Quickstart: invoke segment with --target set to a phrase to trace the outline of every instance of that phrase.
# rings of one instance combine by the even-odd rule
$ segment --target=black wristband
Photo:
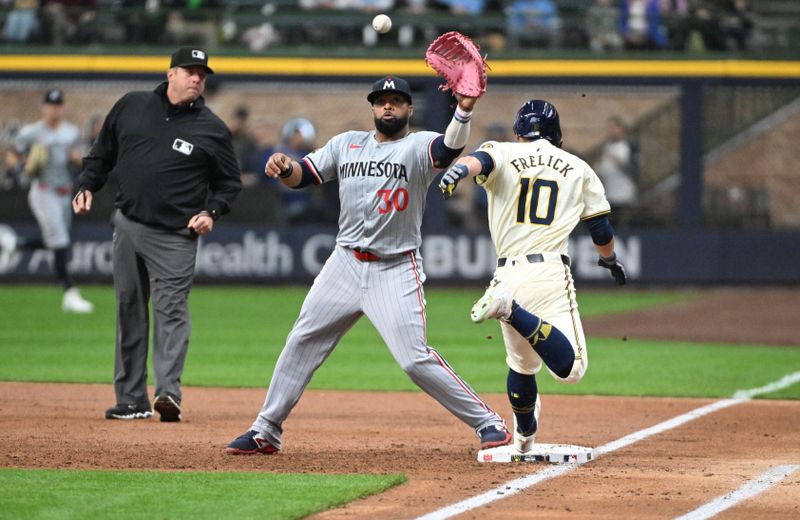
[[[280,170],[278,175],[282,180],[291,176],[293,172],[293,165],[291,161],[290,160],[289,166],[288,168],[284,170]]]

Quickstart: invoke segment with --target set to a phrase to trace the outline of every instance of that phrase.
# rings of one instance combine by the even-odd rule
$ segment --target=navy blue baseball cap
[[[404,97],[410,105],[412,103],[411,90],[407,81],[401,78],[391,76],[387,76],[376,81],[373,85],[373,91],[366,97],[371,104],[379,96],[385,93],[397,93]]]
[[[46,92],[42,103],[49,104],[60,105],[64,103],[64,95],[62,90],[58,89],[51,89]]]
[[[213,74],[214,72],[208,65],[208,54],[202,49],[190,47],[182,47],[173,53],[171,59],[170,68],[177,67],[191,67],[195,66],[204,68],[209,74]]]

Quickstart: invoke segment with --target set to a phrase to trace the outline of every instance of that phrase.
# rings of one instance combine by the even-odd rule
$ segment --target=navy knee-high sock
[[[575,356],[571,343],[560,330],[519,306],[516,301],[512,303],[512,312],[507,322],[529,342],[534,350],[541,358],[547,367],[562,379],[568,377],[574,364]]]
[[[66,290],[73,286],[67,269],[68,252],[68,248],[59,248],[53,250],[54,254],[54,269],[58,280],[64,289]]]
[[[521,433],[528,435],[536,432],[538,427],[534,415],[534,411],[538,390],[535,375],[527,375],[521,374],[509,369],[507,380],[507,391],[510,402],[517,421],[517,427]]]
[[[26,238],[19,237],[17,244],[17,248],[21,250],[26,250],[30,251],[40,249],[45,249],[46,247],[43,241],[40,237]]]

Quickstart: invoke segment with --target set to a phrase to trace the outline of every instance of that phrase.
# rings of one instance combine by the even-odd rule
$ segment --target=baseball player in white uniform
[[[409,132],[408,122],[414,111],[409,84],[401,78],[388,76],[377,81],[367,97],[374,117],[375,131],[349,131],[335,136],[326,145],[295,162],[282,153],[273,154],[267,162],[266,173],[293,188],[338,180],[341,208],[336,246],[312,285],[274,370],[264,405],[250,430],[230,443],[226,451],[232,454],[273,453],[281,449],[282,424],[303,393],[315,370],[323,363],[345,333],[364,315],[370,319],[400,366],[414,382],[477,433],[482,448],[508,444],[512,438],[502,419],[485,403],[426,340],[426,311],[423,284],[425,279],[420,252],[422,221],[428,188],[433,179],[461,153],[469,135],[471,112],[476,99],[457,95],[458,107],[444,135],[429,131]]]
[[[81,165],[80,142],[80,132],[77,127],[63,119],[64,93],[58,89],[51,89],[44,95],[41,120],[21,128],[15,139],[14,151],[20,158],[27,157],[28,162],[33,162],[31,151],[33,147],[39,147],[41,168],[31,168],[29,163],[24,171],[31,177],[28,198],[29,205],[41,231],[41,239],[26,240],[13,244],[14,249],[37,249],[46,248],[53,251],[53,264],[57,279],[64,289],[62,308],[65,312],[88,313],[93,312],[93,305],[82,297],[78,289],[73,285],[67,269],[68,254],[71,243],[70,230],[72,219],[71,201],[73,193],[73,184],[69,164]]]
[[[599,256],[598,265],[609,269],[619,285],[626,283],[625,269],[615,256],[613,230],[607,216],[611,211],[601,182],[589,165],[576,156],[561,149],[562,139],[559,117],[555,107],[545,100],[530,100],[519,109],[514,124],[515,142],[486,141],[473,153],[461,158],[445,172],[439,186],[446,198],[451,196],[459,180],[471,176],[487,191],[489,228],[498,256],[497,270],[487,290],[471,309],[471,319],[477,323],[489,318],[499,318],[507,353],[508,374],[507,389],[515,418],[514,445],[522,453],[529,451],[534,443],[541,406],[535,376],[544,364],[558,381],[575,384],[583,377],[588,366],[588,352],[579,314],[568,254],[568,237],[579,221],[586,221]]]

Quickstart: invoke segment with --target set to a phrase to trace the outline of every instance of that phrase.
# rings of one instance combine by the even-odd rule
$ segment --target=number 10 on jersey
[[[550,180],[536,179],[532,184],[530,178],[520,178],[520,189],[518,202],[516,219],[517,223],[526,223],[526,221],[532,224],[545,225],[550,225],[554,220],[558,191],[558,186],[557,182]]]

